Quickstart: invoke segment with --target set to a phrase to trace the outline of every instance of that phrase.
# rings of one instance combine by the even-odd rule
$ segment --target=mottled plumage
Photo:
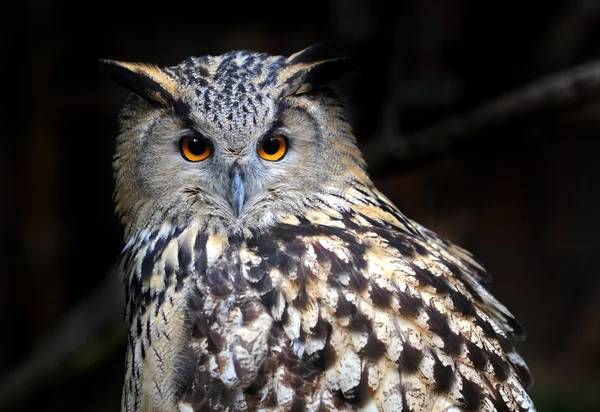
[[[509,311],[485,289],[490,277],[470,254],[410,220],[374,187],[336,95],[323,84],[344,71],[347,59],[322,59],[323,49],[313,47],[288,58],[244,51],[189,59],[179,65],[166,68],[103,60],[103,70],[134,93],[122,112],[114,162],[116,209],[125,227],[126,244],[122,261],[127,293],[128,348],[122,411],[366,410],[405,411],[479,410],[494,411],[534,411],[525,389],[531,384],[530,372],[511,344],[525,335]],[[188,135],[200,136],[212,148],[206,160],[191,163],[182,156],[181,139]],[[267,137],[286,136],[287,152],[279,161],[266,161],[256,153]]]

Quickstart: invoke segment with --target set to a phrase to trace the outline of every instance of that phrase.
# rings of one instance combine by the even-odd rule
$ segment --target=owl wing
[[[464,278],[477,292],[484,304],[483,306],[500,325],[505,333],[509,335],[515,340],[520,341],[525,340],[525,332],[523,328],[506,307],[496,300],[489,292],[486,287],[491,281],[491,276],[486,272],[481,263],[477,261],[473,255],[460,247],[449,242],[430,230],[419,226],[420,231],[427,242],[436,253],[440,255],[447,261],[459,268]]]
[[[245,260],[241,267],[245,278],[261,278],[261,302],[273,319],[269,356],[276,371],[266,382],[277,406],[316,410],[354,410],[359,407],[371,410],[443,410],[451,405],[466,410],[513,411],[534,409],[525,389],[531,382],[529,371],[522,360],[514,351],[511,340],[521,332],[511,314],[488,293],[477,280],[482,276],[472,272],[473,268],[482,269],[467,253],[443,241],[431,232],[397,222],[391,227],[388,215],[383,225],[377,219],[355,210],[346,210],[343,214],[315,212],[276,227],[244,245]]]
[[[185,350],[180,354],[179,380],[182,402],[192,410],[383,410],[442,410],[454,406],[462,410],[515,411],[535,410],[525,389],[532,382],[526,365],[516,353],[511,342],[522,333],[507,309],[494,299],[480,282],[485,275],[483,269],[469,254],[414,223],[387,215],[367,214],[364,209],[354,208],[339,212],[314,212],[292,218],[250,238],[225,238],[198,236],[193,252],[195,277],[189,298],[188,321],[190,338]]]

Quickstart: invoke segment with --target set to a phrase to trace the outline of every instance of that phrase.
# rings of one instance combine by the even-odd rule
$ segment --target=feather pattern
[[[330,56],[329,46],[306,49],[288,58],[244,51],[188,59],[176,66],[166,68],[122,62],[103,61],[108,73],[135,93],[120,114],[121,130],[114,159],[116,211],[125,227],[126,244],[122,258],[127,301],[125,317],[129,330],[121,411],[360,411],[535,411],[526,390],[532,381],[528,368],[512,346],[525,335],[517,320],[485,289],[491,277],[471,254],[404,216],[373,184],[337,95],[321,84],[347,68],[348,61]],[[189,162],[177,150],[183,136],[192,136],[213,148],[205,162]],[[290,147],[280,161],[266,162],[257,155],[257,147],[272,136],[285,136]],[[232,202],[231,189],[239,196]]]
[[[162,389],[163,394],[176,393],[192,410],[274,410],[287,409],[356,410],[369,406],[381,410],[443,410],[453,405],[463,410],[534,410],[525,389],[532,381],[524,363],[515,353],[511,342],[522,334],[511,314],[477,282],[488,275],[467,253],[406,218],[375,192],[364,191],[348,190],[343,203],[324,197],[320,201],[334,205],[326,210],[312,210],[302,216],[290,216],[254,237],[205,235],[198,227],[166,228],[142,237],[128,255],[137,263],[129,274],[130,312],[138,314],[129,323],[141,324],[140,334],[160,335],[160,319],[176,319],[186,324],[180,337],[169,337],[171,346],[181,341],[183,350],[178,353],[168,346],[163,354],[139,344],[129,358],[153,362],[169,356],[176,365],[174,385]],[[165,282],[160,282],[144,271],[144,262],[153,259],[155,267],[164,267]],[[162,305],[146,308],[145,301],[164,288],[168,282]],[[169,291],[177,288],[182,281],[186,305],[168,299]],[[162,379],[141,382],[154,388]],[[364,204],[372,204],[367,214]]]

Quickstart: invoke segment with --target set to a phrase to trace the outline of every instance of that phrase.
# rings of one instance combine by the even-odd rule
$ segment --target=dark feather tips
[[[162,107],[168,104],[173,104],[174,81],[165,74],[161,69],[156,66],[103,59],[99,61],[99,71],[104,74],[121,86],[142,98],[152,105]]]

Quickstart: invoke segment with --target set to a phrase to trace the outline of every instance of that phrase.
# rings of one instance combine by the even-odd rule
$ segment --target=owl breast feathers
[[[120,116],[121,127],[114,160],[116,209],[125,227],[126,242],[122,259],[127,296],[128,347],[122,403],[122,411],[271,411],[280,410],[359,411],[531,411],[535,409],[526,391],[532,381],[526,365],[511,344],[525,334],[510,312],[485,289],[491,278],[470,254],[405,217],[372,183],[336,95],[324,85],[348,68],[348,59],[329,59],[327,48],[315,46],[287,58],[244,51],[189,59],[177,66],[167,68],[103,60],[102,69],[133,93]]]

